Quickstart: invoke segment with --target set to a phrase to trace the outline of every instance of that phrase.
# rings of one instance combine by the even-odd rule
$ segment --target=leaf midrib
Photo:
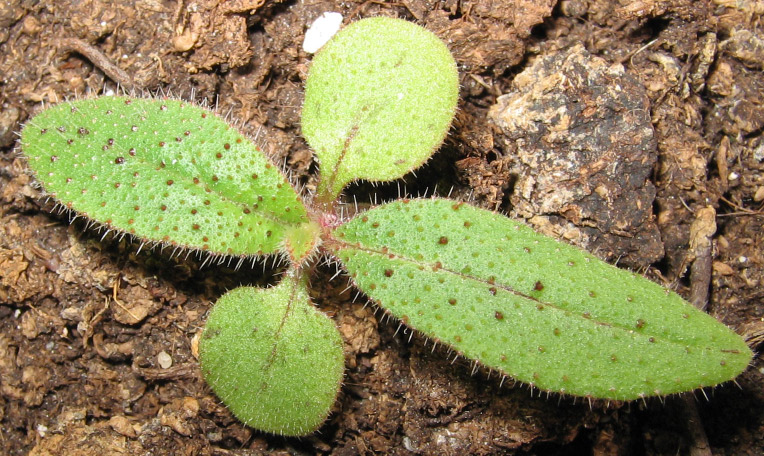
[[[283,224],[295,227],[300,225],[308,220],[306,210],[306,215],[302,221],[290,221],[279,218],[276,213],[265,208],[257,207],[255,214],[264,219],[277,224]],[[251,210],[251,204],[233,199],[227,197],[211,185],[209,185],[212,194],[218,197],[221,201],[228,202],[237,206],[242,209],[248,208]],[[170,168],[162,171],[170,177],[187,184],[188,180],[188,175],[178,170]],[[137,154],[131,159],[135,161],[135,166],[145,167],[150,172],[154,172],[154,167],[148,160]],[[277,168],[273,168],[277,174],[281,176],[283,180],[298,196],[297,200],[302,204],[301,199],[290,183]],[[66,135],[54,128],[47,131],[53,132],[62,139],[66,139]],[[115,146],[115,150],[124,154],[129,152],[119,143]],[[34,122],[35,117],[27,124],[41,129],[42,126]],[[66,119],[67,127],[75,127],[77,123]],[[276,166],[263,154],[267,163],[274,167]],[[86,119],[85,115],[80,115],[80,118]],[[196,184],[192,183],[195,187],[203,184]],[[116,227],[123,232],[127,230]],[[247,138],[243,137],[244,141],[249,141]],[[73,203],[77,199],[70,199]],[[144,108],[141,112],[147,112]],[[241,133],[236,132],[242,137]],[[75,111],[80,114],[79,110]],[[137,109],[135,112],[140,113]],[[194,164],[195,167],[199,165]]]
[[[614,328],[646,339],[650,337],[660,337],[660,341],[664,341],[685,347],[691,345],[697,348],[708,349],[708,344],[697,345],[695,341],[677,340],[665,334],[661,335],[635,331],[631,328],[618,323],[613,323],[597,320],[593,317],[587,318],[572,311],[563,308],[558,305],[532,297],[516,290],[510,286],[497,281],[491,282],[483,278],[463,273],[449,268],[441,262],[430,263],[416,260],[405,255],[388,250],[384,251],[363,246],[359,243],[351,243],[337,239],[335,239],[337,251],[344,249],[353,249],[381,256],[387,259],[404,261],[417,266],[445,272],[463,278],[503,290],[514,295],[545,306],[565,314],[571,318],[576,318],[587,322],[605,327]]]

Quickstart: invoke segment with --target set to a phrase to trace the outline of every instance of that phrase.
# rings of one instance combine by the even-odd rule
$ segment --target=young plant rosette
[[[207,109],[180,100],[114,96],[60,103],[35,116],[24,128],[20,145],[43,190],[70,210],[116,232],[129,233],[143,242],[247,259],[254,256],[281,255],[291,264],[278,285],[264,289],[240,287],[222,296],[211,311],[199,346],[203,377],[241,422],[263,431],[294,436],[311,433],[325,421],[341,385],[344,365],[342,341],[334,323],[311,303],[307,288],[311,269],[321,255],[333,255],[364,295],[408,326],[492,370],[547,391],[603,399],[626,400],[677,393],[732,380],[745,369],[753,355],[742,338],[671,291],[631,272],[616,268],[579,249],[538,234],[525,225],[464,203],[441,198],[401,200],[383,204],[343,220],[337,215],[338,197],[348,184],[359,179],[382,182],[397,179],[424,163],[437,150],[448,130],[459,98],[456,65],[446,46],[435,35],[410,22],[382,17],[361,20],[344,28],[314,58],[308,75],[302,118],[303,133],[321,166],[316,195],[299,195],[282,172],[248,138]]]

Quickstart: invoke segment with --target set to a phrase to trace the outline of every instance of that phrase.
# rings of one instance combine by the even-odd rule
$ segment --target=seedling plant
[[[316,430],[327,417],[342,382],[344,362],[341,336],[332,321],[311,303],[307,287],[311,270],[321,257],[331,256],[340,264],[353,284],[377,305],[409,327],[489,369],[543,390],[584,397],[627,400],[687,391],[731,380],[746,368],[753,354],[739,336],[671,291],[631,272],[616,268],[579,249],[538,234],[523,224],[463,202],[440,198],[400,199],[345,217],[339,210],[339,197],[348,184],[360,179],[375,182],[396,180],[429,160],[447,134],[459,97],[456,65],[446,46],[435,35],[410,22],[382,17],[361,20],[343,29],[313,58],[306,84],[301,128],[320,165],[317,189],[312,195],[299,194],[282,172],[251,140],[206,108],[182,100],[111,96],[67,102],[48,108],[28,122],[22,132],[21,147],[36,178],[47,193],[76,214],[98,222],[103,229],[127,233],[153,246],[167,246],[245,261],[257,256],[278,255],[290,264],[278,284],[270,288],[239,287],[221,296],[209,314],[199,347],[202,374],[217,395],[243,423],[265,432],[303,436]]]

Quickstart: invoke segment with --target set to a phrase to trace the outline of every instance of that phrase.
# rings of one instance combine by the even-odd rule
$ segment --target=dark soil
[[[156,251],[141,251],[127,239],[101,236],[41,200],[16,149],[16,132],[44,103],[118,90],[117,85],[143,93],[167,93],[209,102],[228,112],[307,188],[314,186],[316,166],[298,128],[303,84],[310,58],[301,48],[305,28],[324,11],[339,11],[348,22],[367,16],[392,15],[419,22],[438,34],[451,48],[459,65],[462,88],[459,114],[445,146],[416,176],[377,187],[357,183],[346,193],[359,199],[395,197],[400,186],[415,194],[437,190],[526,220],[538,229],[570,241],[701,301],[710,280],[707,311],[740,333],[758,350],[764,338],[764,72],[762,2],[715,0],[642,0],[637,2],[594,0],[299,1],[219,0],[50,1],[12,0],[0,4],[0,383],[0,453],[7,455],[206,454],[527,454],[658,455],[701,454],[706,441],[715,455],[760,455],[764,453],[764,364],[759,356],[736,382],[688,396],[626,404],[609,404],[561,398],[492,377],[405,330],[353,297],[332,269],[317,268],[313,279],[316,303],[335,318],[346,342],[346,379],[332,415],[317,434],[298,440],[260,434],[238,423],[202,381],[194,345],[211,304],[226,290],[241,283],[262,284],[272,277],[259,266],[240,270]],[[508,118],[501,105],[523,99],[526,114]],[[538,86],[550,74],[566,84]],[[581,128],[552,128],[567,123]]]

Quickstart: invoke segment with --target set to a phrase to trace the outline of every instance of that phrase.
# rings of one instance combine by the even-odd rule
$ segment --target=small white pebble
[[[748,260],[749,259],[745,256],[740,256],[738,259],[739,262],[742,263],[746,263]]]
[[[728,176],[728,179],[731,180],[735,180],[739,178],[739,174],[735,172],[730,172]]]
[[[43,439],[48,431],[48,427],[42,424],[38,424],[36,428],[36,430],[38,434]]]
[[[171,367],[173,363],[172,357],[166,352],[165,351],[161,351],[157,356],[157,360],[159,365],[162,369],[167,369]]]
[[[307,53],[314,53],[320,49],[339,29],[343,20],[342,14],[335,12],[325,12],[313,22],[306,32],[303,44],[303,50]]]
[[[103,95],[106,96],[114,96],[115,94],[114,90],[110,89],[107,89],[104,93]]]

